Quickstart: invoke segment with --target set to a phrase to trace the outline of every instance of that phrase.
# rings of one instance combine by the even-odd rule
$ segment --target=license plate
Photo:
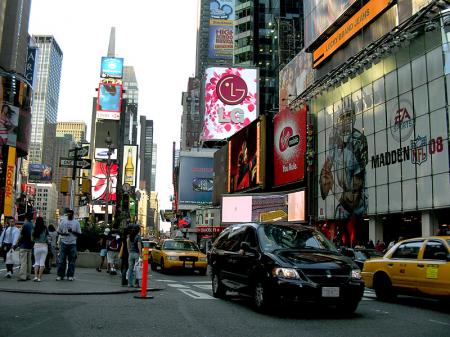
[[[322,290],[322,297],[339,297],[339,287],[323,287]]]
[[[192,262],[185,262],[185,268],[193,268],[193,266]]]

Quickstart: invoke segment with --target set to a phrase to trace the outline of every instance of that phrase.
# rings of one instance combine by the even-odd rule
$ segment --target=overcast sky
[[[197,0],[150,1],[146,0],[79,0],[75,1],[57,0],[32,0],[32,5],[29,31],[31,35],[53,35],[63,51],[62,73],[58,114],[58,121],[83,120],[88,124],[88,134],[90,134],[92,99],[96,94],[95,88],[98,87],[101,57],[107,54],[111,26],[116,27],[116,56],[124,58],[125,65],[134,66],[139,88],[139,113],[154,121],[154,141],[158,146],[156,188],[162,209],[172,208],[169,198],[173,193],[172,182],[172,142],[176,141],[179,148],[181,112],[181,93],[186,90],[188,78],[195,73],[196,34],[197,26]]]

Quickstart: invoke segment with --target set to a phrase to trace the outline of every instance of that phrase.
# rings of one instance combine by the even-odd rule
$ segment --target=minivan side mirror
[[[248,252],[250,249],[251,251],[250,244],[247,242],[241,242],[240,246],[240,250],[241,249]]]

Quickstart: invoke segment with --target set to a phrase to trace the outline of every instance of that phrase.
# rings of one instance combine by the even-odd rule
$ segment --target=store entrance
[[[392,241],[398,241],[399,238],[407,239],[408,238],[419,237],[422,235],[421,216],[421,212],[410,212],[412,213],[394,214],[386,215],[381,217],[383,228],[383,239],[386,244]]]

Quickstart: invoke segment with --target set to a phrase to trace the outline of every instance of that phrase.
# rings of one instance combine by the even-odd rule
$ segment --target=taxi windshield
[[[198,249],[194,242],[187,241],[166,241],[165,243],[164,241],[163,249],[166,250],[173,250],[192,251],[198,251]]]
[[[258,228],[258,234],[261,244],[261,248],[265,251],[272,252],[279,249],[314,249],[327,250],[337,252],[336,247],[331,242],[327,240],[323,234],[312,229],[299,226],[291,225],[265,224]]]

